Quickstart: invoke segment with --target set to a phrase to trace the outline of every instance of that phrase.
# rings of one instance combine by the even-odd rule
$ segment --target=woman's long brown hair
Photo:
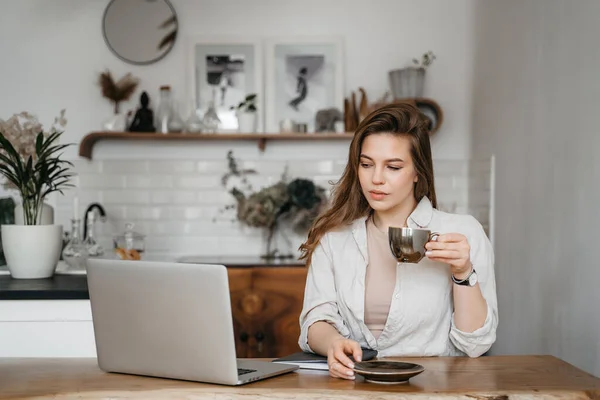
[[[351,224],[355,219],[367,216],[372,210],[362,192],[358,176],[358,171],[362,146],[364,139],[371,134],[386,133],[410,138],[411,144],[411,155],[418,178],[414,190],[415,199],[418,203],[424,196],[428,197],[435,209],[437,205],[434,183],[434,178],[432,157],[429,136],[428,122],[417,108],[407,103],[400,103],[387,105],[378,109],[367,115],[357,128],[349,149],[348,162],[340,179],[332,190],[332,200],[329,207],[315,220],[308,234],[307,241],[300,246],[302,254],[300,259],[306,259],[306,265],[310,264],[314,250],[325,233]]]

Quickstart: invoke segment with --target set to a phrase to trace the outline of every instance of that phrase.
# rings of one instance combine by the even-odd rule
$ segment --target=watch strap
[[[457,280],[454,276],[455,275],[451,274],[452,281],[456,284],[458,285],[465,286],[471,286],[470,283],[470,279],[472,274],[476,273],[475,269],[472,267],[470,272],[465,279],[461,280]]]

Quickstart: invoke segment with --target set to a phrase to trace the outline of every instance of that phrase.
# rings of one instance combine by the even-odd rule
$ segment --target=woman
[[[361,347],[376,349],[380,356],[436,356],[465,355],[477,357],[486,352],[495,341],[498,319],[492,247],[481,225],[471,216],[445,213],[437,210],[432,158],[426,120],[416,107],[406,104],[397,104],[383,107],[371,113],[360,123],[350,146],[348,163],[333,193],[331,207],[316,219],[301,250],[309,268],[303,308],[300,318],[301,331],[299,343],[302,350],[327,356],[331,377],[354,379],[350,354],[358,362],[362,357]],[[388,243],[387,231],[389,226],[407,226],[411,228],[426,228],[441,235],[426,244],[426,257],[416,264],[398,263],[391,253]]]

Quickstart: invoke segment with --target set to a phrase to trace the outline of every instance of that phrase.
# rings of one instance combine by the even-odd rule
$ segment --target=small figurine
[[[315,132],[335,132],[335,123],[339,121],[344,121],[344,117],[342,113],[339,109],[335,108],[329,108],[320,110],[316,113],[315,122]]]
[[[141,107],[137,110],[129,128],[129,131],[134,132],[155,132],[153,111],[148,107],[149,103],[149,96],[145,91],[141,93],[140,99]]]

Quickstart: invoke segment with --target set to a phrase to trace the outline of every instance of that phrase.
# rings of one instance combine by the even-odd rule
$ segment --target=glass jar
[[[113,237],[114,248],[116,253],[119,258],[124,259],[137,260],[141,259],[141,255],[145,250],[145,235],[142,234],[133,230],[134,224],[130,222],[125,224],[125,231],[121,234]]]
[[[160,96],[156,114],[156,126],[157,132],[165,134],[169,132],[169,121],[171,117],[172,109],[172,102],[171,89],[169,85],[164,85],[160,87]]]

